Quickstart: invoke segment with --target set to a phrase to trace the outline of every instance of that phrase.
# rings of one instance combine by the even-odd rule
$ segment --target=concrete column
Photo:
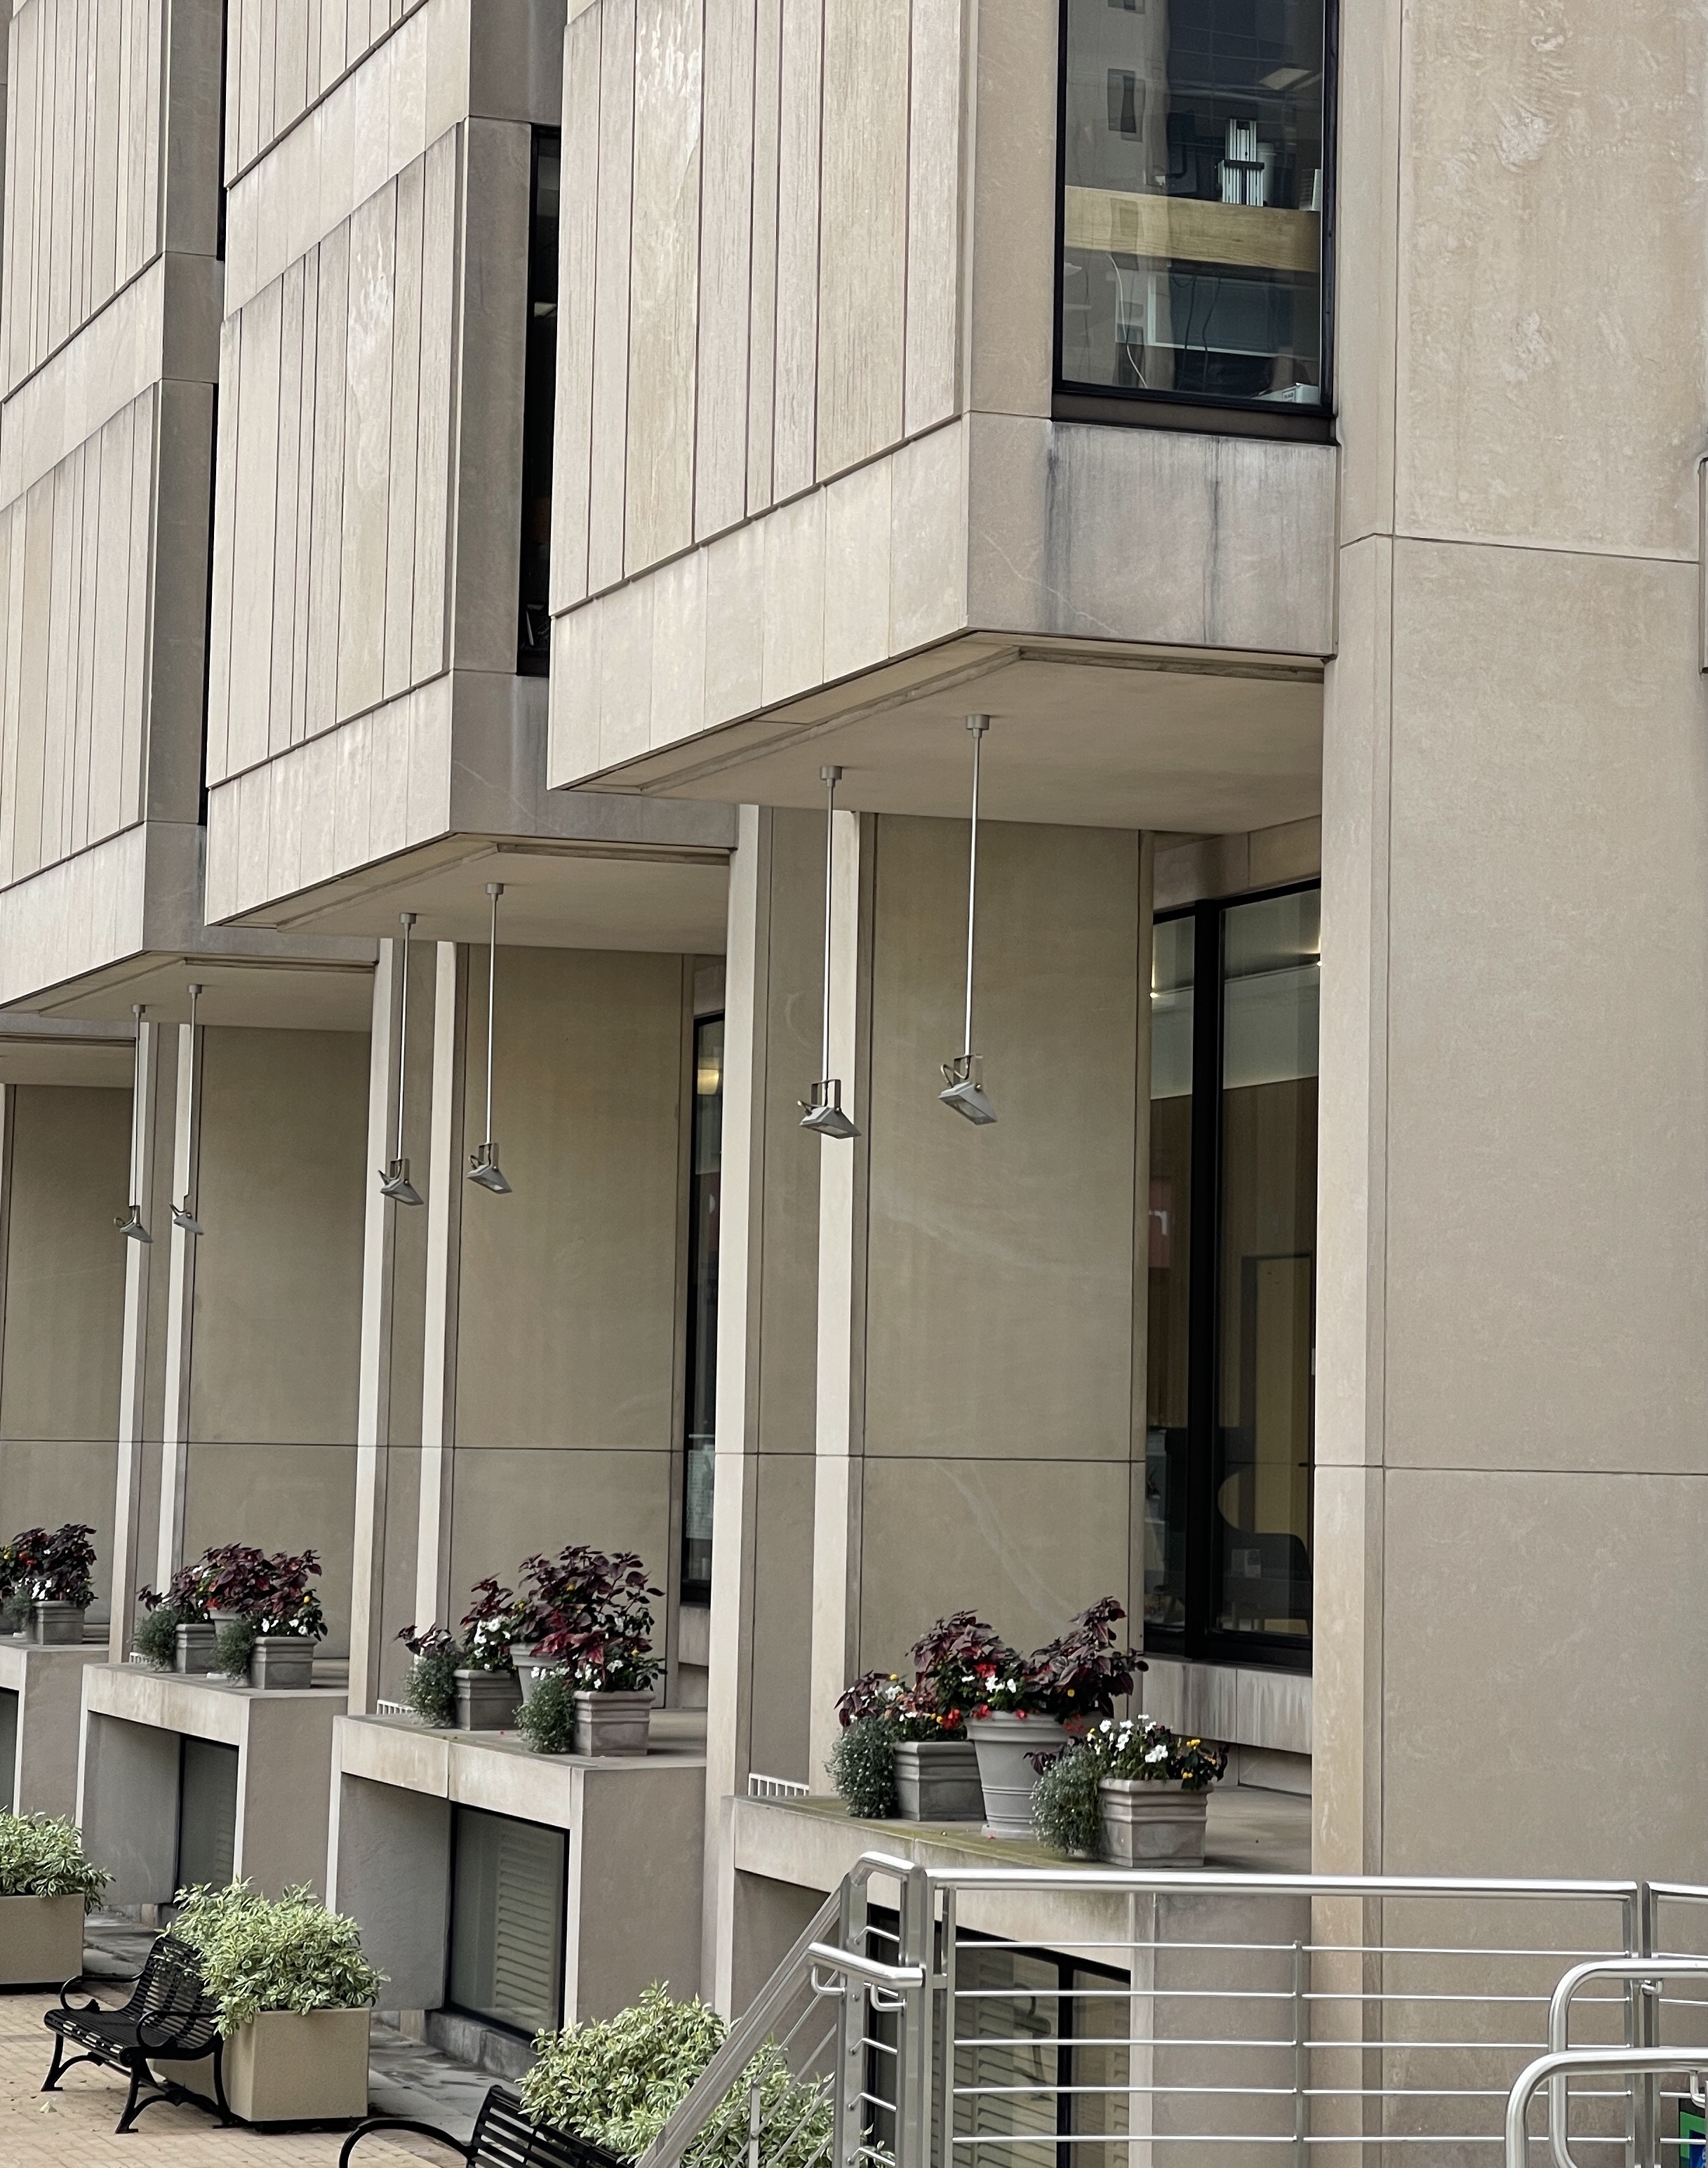
[[[871,897],[876,823],[872,816],[838,812],[833,826],[829,1003],[831,1075],[843,1079],[843,1104],[863,1132],[853,1140],[821,1143],[812,1650],[809,1740],[811,1781],[819,1784],[838,1729],[834,1704],[857,1666],[865,1427],[865,1265],[870,1108]]]
[[[370,1714],[378,1693],[380,1672],[385,1539],[389,1469],[396,1209],[380,1193],[378,1172],[389,1160],[398,1063],[397,1004],[402,972],[402,943],[390,939],[380,941],[374,986],[369,1089],[360,1363],[359,1388],[349,1703],[351,1714]]]
[[[191,1410],[197,1235],[173,1222],[169,1224],[168,1282],[162,1459],[154,1582],[162,1590],[183,1563]],[[197,1193],[203,1029],[178,1026],[171,1203],[175,1206]],[[157,1244],[168,1229],[157,1233]]]
[[[456,1381],[462,1203],[466,1168],[463,1146],[467,985],[467,953],[452,942],[437,947],[434,1022],[430,1146],[425,1197],[428,1214],[416,1619],[444,1622],[451,1597],[451,1551],[456,1422]]]
[[[151,1225],[152,1242],[127,1241],[114,1522],[112,1560],[109,1655],[112,1662],[124,1662],[128,1652],[141,1551],[145,1446],[147,1426],[147,1375],[153,1259],[163,1231]],[[140,1205],[146,1223],[155,1216],[155,1132],[162,1065],[162,1028],[144,1017],[138,1020],[136,1104],[133,1105],[130,1201]]]

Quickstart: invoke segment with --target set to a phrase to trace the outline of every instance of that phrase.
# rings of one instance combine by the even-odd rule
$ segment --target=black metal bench
[[[56,2036],[52,2060],[41,2091],[56,2091],[65,2071],[87,2061],[129,2075],[130,2091],[114,2134],[126,2134],[141,2109],[162,2099],[208,2107],[205,2098],[150,2070],[150,2060],[197,2061],[211,2058],[215,2105],[222,2127],[233,2123],[223,2087],[222,2040],[217,2028],[217,2006],[206,1992],[196,1951],[165,1934],[154,1943],[127,2003],[112,2011],[94,2000],[74,2006],[67,1997],[72,1980],[60,1989],[60,2008],[45,2012],[44,2022]],[[67,2047],[82,2051],[67,2055]]]
[[[629,2165],[594,2144],[560,2130],[535,2125],[528,2118],[518,2095],[496,2084],[488,2091],[476,2119],[471,2139],[466,2145],[435,2127],[406,2118],[380,2117],[365,2119],[348,2139],[340,2151],[338,2168],[347,2168],[354,2148],[364,2136],[375,2132],[406,2131],[439,2140],[461,2156],[471,2168],[629,2168]]]

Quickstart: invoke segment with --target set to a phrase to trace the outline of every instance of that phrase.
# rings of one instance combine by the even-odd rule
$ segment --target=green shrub
[[[534,1751],[544,1753],[567,1754],[573,1750],[575,1721],[574,1690],[570,1682],[561,1675],[548,1673],[538,1678],[529,1698],[524,1703],[517,1717],[517,1727]]]
[[[246,1676],[258,1634],[256,1624],[252,1619],[241,1618],[222,1627],[218,1634],[215,1650],[215,1670],[234,1680]]]
[[[264,2010],[298,2012],[360,2007],[372,2004],[385,1977],[364,1958],[356,1921],[329,1911],[306,1884],[287,1889],[277,1901],[268,1900],[244,1880],[222,1888],[200,1887],[179,1893],[173,1934],[199,1949],[208,1989],[220,2006],[219,2030],[229,2037]]]
[[[133,1633],[133,1647],[156,1667],[169,1671],[174,1666],[176,1654],[176,1632],[180,1613],[170,1603],[163,1602],[146,1614]]]
[[[442,1728],[455,1724],[457,1693],[455,1673],[461,1661],[461,1650],[453,1641],[448,1646],[428,1649],[413,1658],[404,1684],[403,1696],[409,1707],[428,1724]]]
[[[854,1818],[875,1819],[893,1815],[899,1809],[894,1775],[893,1732],[882,1718],[869,1715],[855,1719],[838,1737],[827,1767],[834,1788]]]
[[[0,1895],[82,1896],[86,1910],[93,1910],[111,1877],[89,1863],[84,1856],[81,1833],[71,1822],[41,1814],[18,1815],[0,1809]]]
[[[1104,1772],[1099,1755],[1083,1745],[1072,1745],[1042,1771],[1031,1798],[1034,1829],[1040,1842],[1054,1851],[1071,1855],[1095,1857],[1100,1849],[1100,1809],[1098,1788]]]
[[[572,2132],[631,2160],[644,2152],[723,2042],[726,2027],[716,2012],[698,2000],[676,2003],[662,1985],[654,1985],[631,2007],[613,2018],[536,2036],[536,2061],[521,2085],[523,2103],[534,2122]],[[749,2148],[749,2090],[757,2084],[761,2099],[760,2168],[806,2168],[829,2150],[833,2137],[831,2106],[826,2086],[797,2082],[778,2048],[767,2043],[734,2084],[684,2156],[684,2168],[742,2168]]]

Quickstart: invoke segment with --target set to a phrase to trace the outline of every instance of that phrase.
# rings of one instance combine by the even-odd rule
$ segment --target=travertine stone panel
[[[323,98],[406,19],[423,12],[423,0],[231,0],[227,30],[231,56],[226,169],[227,179],[234,179],[313,104]]]

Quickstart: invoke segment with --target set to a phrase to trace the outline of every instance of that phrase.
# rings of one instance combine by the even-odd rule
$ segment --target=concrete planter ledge
[[[105,1661],[104,1645],[41,1645],[23,1637],[0,1637],[0,1688],[19,1695],[15,1767],[10,1771],[12,1798],[17,1811],[70,1817],[76,1813],[83,1671]]]

